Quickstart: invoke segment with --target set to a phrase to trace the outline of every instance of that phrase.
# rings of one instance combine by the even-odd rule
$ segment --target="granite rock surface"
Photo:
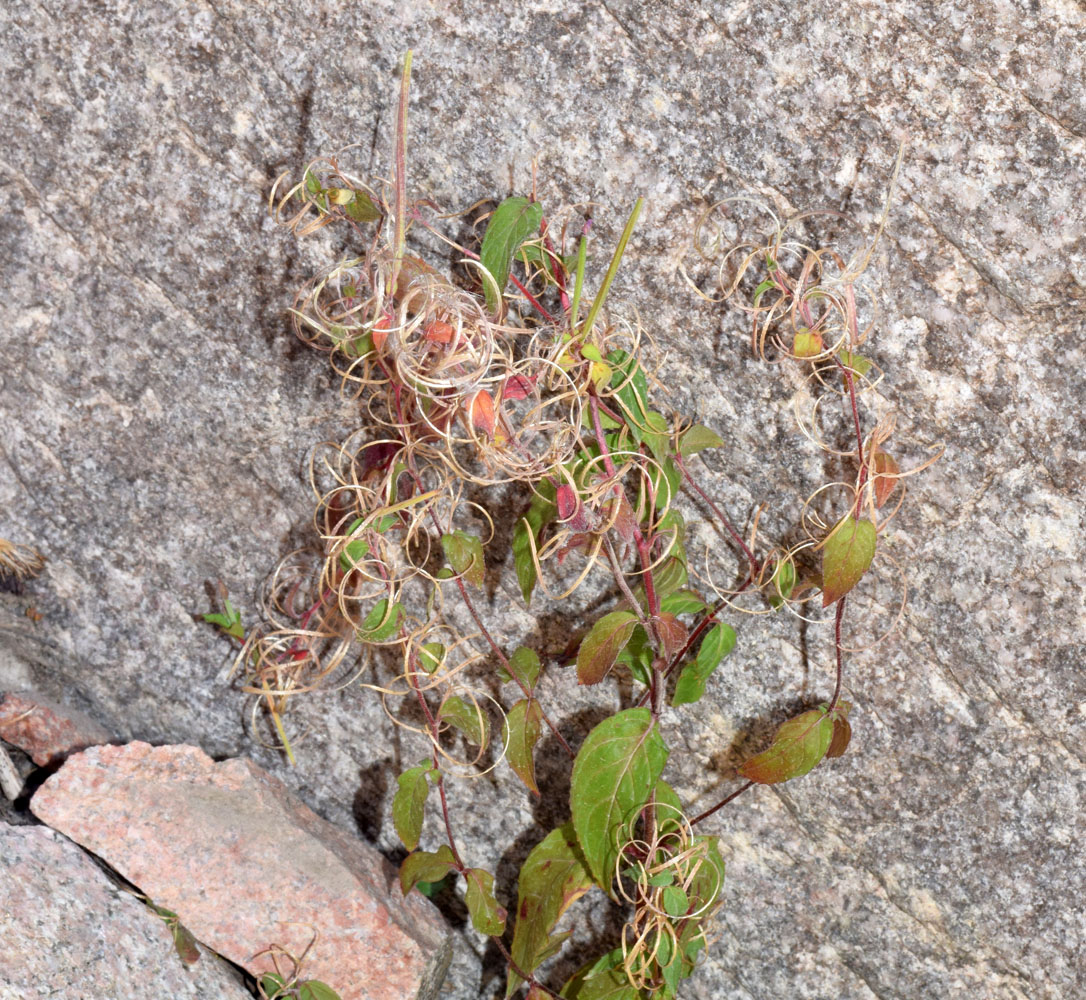
[[[174,912],[195,937],[255,976],[291,967],[289,956],[304,957],[303,978],[318,979],[336,990],[343,1000],[432,1000],[448,966],[451,942],[441,916],[420,893],[403,898],[394,867],[370,847],[317,816],[251,761],[235,760],[216,763],[191,745],[154,747],[138,742],[122,747],[99,747],[74,756],[36,792],[30,806],[39,818],[103,859],[157,903]]]
[[[128,891],[118,888],[98,865],[66,837],[43,826],[13,827],[0,823],[0,1000],[29,1000],[47,996],[59,1000],[145,1000],[149,997],[189,998],[205,1000],[246,1000],[250,995],[237,972],[206,950],[192,965],[183,964],[176,951],[171,933],[162,919]]]
[[[1086,307],[1086,10],[1072,0],[813,2],[792,9],[738,2],[481,3],[116,3],[106,6],[17,0],[0,10],[0,281],[6,308],[0,335],[0,536],[39,546],[50,562],[22,596],[0,595],[0,686],[31,687],[78,704],[119,738],[199,745],[214,756],[252,755],[326,818],[394,853],[398,844],[387,813],[397,774],[422,754],[357,687],[316,697],[294,715],[300,764],[292,769],[247,732],[247,705],[230,685],[228,644],[197,620],[217,579],[249,615],[259,584],[282,554],[312,538],[303,466],[310,445],[345,434],[355,417],[322,360],[293,343],[285,315],[295,289],[343,243],[298,244],[269,221],[263,204],[274,177],[353,142],[359,171],[387,177],[397,64],[406,47],[416,51],[410,127],[412,191],[453,209],[529,189],[534,158],[545,205],[593,201],[600,252],[589,275],[596,282],[635,195],[648,203],[610,298],[654,334],[671,405],[726,433],[728,452],[706,458],[705,485],[741,522],[768,501],[762,532],[785,535],[827,470],[797,430],[790,403],[802,385],[754,360],[736,312],[694,299],[677,275],[700,211],[722,197],[753,196],[783,214],[809,208],[843,212],[869,235],[883,204],[899,143],[908,142],[886,234],[863,280],[880,303],[871,349],[898,417],[898,459],[911,466],[943,444],[943,459],[916,480],[884,546],[908,572],[909,604],[894,637],[853,659],[846,682],[855,736],[849,755],[800,782],[747,794],[715,819],[730,871],[717,940],[684,995],[701,1000],[779,996],[852,1000],[1064,1000],[1081,992],[1086,951],[1079,822],[1086,803],[1086,584],[1083,516]],[[739,622],[739,649],[677,738],[669,776],[695,809],[734,787],[726,767],[794,704],[827,697],[833,676],[827,632],[781,616]],[[470,863],[496,870],[503,903],[514,901],[516,863],[565,814],[560,788],[537,806],[502,778],[457,785],[451,810]],[[562,648],[566,630],[524,612],[507,577],[486,612],[501,640]],[[448,995],[459,1000],[500,994],[500,959],[469,933],[459,942]],[[572,926],[587,945],[554,975],[612,944],[593,912],[577,910]],[[574,740],[592,720],[589,700],[562,694],[563,725]],[[826,222],[825,240],[858,238]]]

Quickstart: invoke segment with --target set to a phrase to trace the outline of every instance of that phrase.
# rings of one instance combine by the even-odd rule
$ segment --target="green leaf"
[[[202,616],[205,622],[215,625],[234,638],[244,641],[244,628],[242,624],[240,612],[236,610],[228,599],[224,599],[224,605],[225,613],[209,613]]]
[[[669,754],[648,708],[635,708],[620,712],[599,724],[590,732],[575,759],[571,781],[571,805],[574,827],[589,869],[600,887],[609,892],[621,848],[632,839],[639,813],[648,802]]]
[[[866,376],[872,367],[872,363],[868,360],[857,354],[846,349],[839,352],[838,357],[842,364],[860,376]]]
[[[654,653],[646,632],[639,624],[635,629],[628,643],[620,652],[616,661],[628,667],[634,679],[643,685],[648,686],[651,681],[651,672]]]
[[[281,976],[271,973],[267,973],[262,976],[260,980],[260,985],[266,995],[272,1000],[279,996],[282,989],[285,985],[285,981]]]
[[[186,964],[190,965],[199,960],[201,954],[195,937],[186,927],[179,922],[175,922],[171,927],[174,945],[180,959]]]
[[[681,801],[672,787],[665,780],[659,780],[656,785],[654,795],[656,818],[659,830],[663,832],[679,829],[684,815]]]
[[[325,983],[317,980],[307,980],[300,984],[298,995],[299,1000],[341,1000],[339,994]]]
[[[434,674],[444,661],[446,654],[446,647],[442,644],[437,642],[423,643],[418,650],[418,661],[421,668],[429,674]]]
[[[655,506],[657,510],[662,510],[670,505],[678,495],[681,483],[681,473],[673,460],[668,457],[663,459],[661,467],[652,467],[649,471],[649,477],[652,483],[655,495]]]
[[[823,759],[831,743],[835,723],[824,705],[785,722],[778,730],[770,747],[742,765],[738,770],[739,774],[760,784],[775,784],[806,774]]]
[[[669,426],[665,417],[657,411],[649,411],[645,416],[644,425],[642,429],[642,440],[648,447],[654,458],[659,462],[664,462],[670,452],[670,441]]]
[[[614,664],[619,653],[630,638],[638,620],[632,611],[615,611],[604,616],[596,622],[582,642],[578,651],[577,662],[578,684],[591,685],[601,682]]]
[[[378,642],[388,639],[396,632],[403,614],[403,607],[397,603],[389,607],[389,599],[381,599],[374,606],[368,614],[359,633],[359,638],[364,641],[371,642]]]
[[[637,359],[621,349],[608,352],[607,360],[615,370],[612,376],[610,384],[620,405],[626,416],[630,432],[637,443],[641,442],[648,412],[648,388],[646,376]]]
[[[771,578],[766,593],[767,601],[775,610],[780,608],[791,595],[796,581],[796,574],[794,562],[790,557],[784,557],[779,561]]]
[[[672,556],[665,559],[653,572],[653,579],[656,595],[661,601],[684,586],[688,580],[688,573],[684,562],[676,557]],[[647,600],[644,585],[639,585],[633,592],[640,605],[644,606]]]
[[[349,572],[356,568],[363,560],[370,550],[368,542],[362,538],[355,538],[346,544],[339,556],[339,562],[343,572]],[[364,522],[365,518],[356,518],[348,527],[345,536],[351,536]]]
[[[684,458],[708,448],[722,447],[724,442],[714,431],[702,425],[694,425],[684,432],[679,439],[679,452]]]
[[[452,533],[443,535],[441,541],[446,558],[456,574],[461,576],[473,586],[481,587],[484,582],[485,565],[481,541],[476,537],[458,529]]]
[[[583,968],[568,981],[561,991],[561,995],[568,1000],[643,1000],[644,994],[630,983],[623,968],[623,949],[618,948]]]
[[[510,197],[503,201],[490,218],[480,251],[480,261],[494,279],[497,290],[488,282],[483,284],[488,309],[492,312],[498,312],[502,294],[508,281],[513,255],[530,236],[539,229],[542,216],[542,206],[523,197]]]
[[[827,539],[824,546],[822,572],[823,608],[834,603],[850,591],[860,580],[872,562],[876,547],[877,532],[871,521],[866,519],[858,520],[847,514]]]
[[[660,993],[660,1000],[671,1000],[675,997],[682,975],[682,958],[680,950],[676,946],[676,942],[670,935],[662,934],[659,939],[659,945],[656,955],[656,962],[664,982],[664,988]]]
[[[521,866],[518,881],[518,899],[511,955],[517,966],[526,972],[533,972],[546,957],[561,946],[567,935],[553,935],[553,929],[567,909],[594,884],[578,847],[572,822],[567,823],[548,834],[530,853]],[[523,980],[510,970],[508,978],[506,997],[510,996]]]
[[[686,892],[679,886],[667,886],[661,893],[661,902],[664,910],[670,917],[677,918],[685,915],[689,907],[689,902]]]
[[[707,610],[708,606],[700,596],[693,591],[683,590],[668,595],[661,600],[661,613],[669,613],[674,615],[685,614],[695,614]]]
[[[500,669],[503,681],[508,681],[517,678],[523,686],[530,690],[534,688],[535,683],[541,670],[541,664],[538,656],[535,651],[528,647],[521,646],[516,649],[509,659],[509,672],[504,667]]]
[[[556,281],[554,259],[550,253],[544,250],[543,246],[538,243],[529,243],[522,246],[517,253],[517,257],[526,265],[536,265],[542,267],[548,281],[552,282]],[[577,266],[577,253],[565,255],[555,254],[559,260],[562,271],[568,274]]]
[[[722,661],[734,648],[736,643],[736,633],[732,627],[723,623],[717,623],[704,637],[694,661],[683,668],[677,681],[671,705],[676,706],[697,702],[704,694],[706,682]]]
[[[766,279],[757,286],[754,292],[753,304],[757,306],[765,292],[769,290],[775,286],[775,282],[771,279]]]
[[[400,881],[402,892],[406,896],[419,881],[435,882],[445,877],[456,865],[455,857],[448,845],[443,845],[435,852],[415,851],[406,857],[400,866]]]
[[[529,603],[537,580],[536,564],[532,558],[532,540],[538,552],[542,531],[556,516],[555,498],[556,494],[555,486],[545,481],[539,485],[539,491],[534,495],[527,514],[515,526],[512,547],[516,573],[525,603]]]
[[[496,901],[493,891],[494,876],[489,872],[478,868],[465,870],[466,885],[465,902],[475,928],[478,932],[491,936],[498,936],[504,932],[507,913]]]
[[[480,747],[485,747],[489,738],[489,722],[485,713],[474,703],[467,702],[459,696],[451,696],[444,701],[441,707],[439,718],[463,733],[469,741]]]
[[[416,886],[419,892],[431,899],[436,897],[447,888],[454,879],[451,875],[446,875],[445,877],[435,882],[419,881]]]
[[[684,544],[686,532],[685,520],[679,512],[674,510],[670,510],[657,522],[656,537],[665,537],[669,539],[667,551],[663,554],[673,556],[685,564],[687,560]]]
[[[397,778],[398,788],[393,800],[392,813],[397,834],[408,851],[414,851],[418,845],[424,818],[424,808],[429,789],[429,777],[434,771],[432,764],[426,762],[416,767],[410,768]]]
[[[719,896],[724,884],[726,869],[724,860],[720,853],[718,837],[710,836],[701,836],[694,839],[694,845],[705,844],[707,863],[703,865],[688,888],[688,895],[697,902],[699,908],[711,905]]]
[[[346,205],[344,210],[348,217],[357,222],[367,222],[376,221],[382,218],[382,214],[368,193],[362,190],[356,190],[351,200]]]
[[[507,714],[503,727],[503,739],[507,758],[512,768],[531,792],[538,796],[539,792],[535,778],[533,753],[541,732],[542,718],[542,710],[539,702],[533,698],[518,701]]]

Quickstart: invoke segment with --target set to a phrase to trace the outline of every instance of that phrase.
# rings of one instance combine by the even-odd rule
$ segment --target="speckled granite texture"
[[[797,783],[744,796],[716,820],[730,869],[718,939],[683,996],[691,999],[1067,1000],[1082,993],[1086,950],[1081,844],[1086,723],[1083,503],[1086,316],[1086,10],[1075,2],[667,3],[365,3],[16,3],[0,11],[0,281],[5,307],[0,333],[0,536],[39,544],[51,562],[23,597],[0,596],[0,686],[36,688],[86,710],[118,738],[197,743],[213,755],[254,755],[330,820],[396,851],[388,809],[396,771],[419,757],[365,694],[353,689],[313,701],[297,718],[314,729],[291,770],[245,735],[244,702],[229,689],[227,645],[192,617],[208,608],[207,583],[221,577],[243,609],[278,556],[304,539],[310,516],[301,471],[307,447],[350,426],[323,361],[292,343],[283,312],[321,255],[272,227],[263,206],[272,177],[353,141],[363,169],[386,170],[398,59],[409,45],[416,51],[410,125],[412,190],[453,208],[527,188],[536,157],[544,203],[594,200],[601,247],[617,233],[636,194],[648,203],[611,298],[637,310],[660,344],[673,405],[726,432],[731,451],[709,457],[711,489],[743,520],[766,499],[765,531],[785,531],[824,469],[796,431],[789,403],[797,385],[753,361],[736,313],[696,302],[675,277],[698,212],[716,198],[749,193],[786,210],[829,207],[873,225],[901,139],[910,142],[886,237],[865,279],[882,304],[872,351],[900,413],[901,457],[914,462],[942,440],[946,456],[918,481],[887,543],[910,578],[910,607],[895,638],[853,661],[847,682],[856,739],[845,759]],[[740,622],[740,647],[677,742],[688,749],[674,782],[699,807],[712,802],[731,743],[801,699],[825,697],[830,684],[827,634],[783,618]],[[534,807],[503,781],[457,785],[452,811],[473,864],[495,867],[508,905],[516,861],[561,817],[561,801]],[[496,956],[467,932],[460,942],[447,996],[460,1000],[496,994]],[[507,580],[488,612],[513,643],[536,629]],[[603,948],[606,934],[580,915],[576,934]],[[567,700],[570,735],[590,718]]]
[[[13,827],[0,822],[0,1000],[107,1000],[146,1000],[151,997],[180,1000],[244,1000],[249,996],[237,971],[205,949],[195,963],[186,966],[179,958],[170,932],[163,920],[131,893],[117,887],[81,849],[65,837],[44,827]]]

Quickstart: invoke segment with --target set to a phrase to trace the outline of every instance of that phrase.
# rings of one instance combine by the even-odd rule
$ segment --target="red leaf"
[[[844,754],[851,740],[851,727],[847,717],[851,707],[850,702],[840,701],[832,714],[833,722],[833,734],[830,745],[826,753],[826,758],[837,758]]]
[[[759,784],[775,784],[806,774],[823,759],[831,743],[834,726],[833,720],[824,706],[804,713],[784,723],[779,729],[770,747],[738,768],[738,773]]]
[[[618,611],[607,614],[596,622],[581,644],[577,658],[578,682],[583,685],[591,685],[601,682],[614,664],[619,653],[629,640],[637,623],[637,617],[630,611]]]
[[[607,520],[613,519],[613,526],[621,539],[626,545],[632,544],[636,536],[637,521],[632,508],[626,496],[623,494],[609,501],[607,512]]]
[[[472,424],[483,431],[492,438],[496,429],[496,417],[492,397],[486,390],[480,390],[470,399],[468,407]]]
[[[455,332],[454,328],[449,324],[440,320],[435,320],[426,327],[424,333],[424,338],[429,342],[446,344],[451,342]]]
[[[513,375],[505,382],[502,392],[502,400],[519,400],[527,398],[533,390],[538,376],[531,376]]]
[[[381,350],[386,342],[391,327],[391,323],[387,317],[380,317],[374,324],[371,332],[374,345],[377,350]]]
[[[665,612],[661,614],[654,624],[664,649],[664,653],[669,659],[681,650],[687,641],[688,633],[686,628],[673,614]]]
[[[871,460],[871,465],[874,480],[873,484],[876,507],[881,508],[899,483],[897,477],[901,472],[895,459],[886,452],[880,450],[875,452]]]
[[[568,521],[573,517],[578,507],[578,500],[574,488],[566,483],[564,483],[557,488],[556,495],[556,504],[558,519],[563,522]]]

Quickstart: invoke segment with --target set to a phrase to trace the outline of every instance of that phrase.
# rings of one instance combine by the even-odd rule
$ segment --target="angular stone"
[[[111,735],[98,723],[80,711],[59,704],[30,691],[10,692],[0,693],[0,738],[25,751],[37,765],[44,766],[59,762],[71,753],[110,741]]]
[[[438,911],[420,894],[402,898],[394,867],[378,852],[325,821],[292,796],[282,783],[245,758],[216,763],[198,748],[183,745],[156,747],[137,742],[122,746],[100,746],[72,757],[37,791],[30,806],[37,816],[97,854],[161,905],[173,910],[197,939],[256,975],[274,969],[269,954],[260,954],[276,946],[297,957],[307,950],[302,977],[321,980],[338,991],[343,1000],[427,1000],[434,995],[447,969],[452,945]]]
[[[250,1000],[238,974],[214,955],[205,951],[195,963],[186,967],[178,956],[166,924],[131,893],[117,888],[94,862],[71,841],[46,827],[0,825],[0,1000],[108,998],[112,1000],[184,1000]]]

